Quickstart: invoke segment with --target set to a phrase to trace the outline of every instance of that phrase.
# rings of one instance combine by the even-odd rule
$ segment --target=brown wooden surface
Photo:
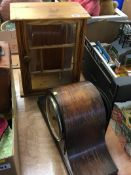
[[[9,121],[9,123],[10,123],[12,127],[11,128],[11,138],[12,136],[11,143],[12,141],[11,148],[10,147],[11,151],[11,152],[10,156],[1,160],[0,159],[0,164],[1,166],[7,164],[8,164],[12,167],[5,170],[1,171],[0,170],[0,175],[20,175],[19,158],[18,142],[18,138],[17,136],[18,132],[17,128],[18,124],[18,118],[16,112],[17,112],[16,109],[16,100],[15,91],[14,80],[12,74],[11,75],[11,86],[12,102],[12,110],[11,108],[12,114],[12,120]],[[6,114],[5,117],[7,117]],[[0,96],[1,98],[1,93]],[[9,117],[11,117],[10,115]]]
[[[20,163],[19,152],[18,137],[18,119],[17,110],[16,97],[15,86],[14,82],[15,84],[14,80],[13,71],[10,73],[12,73],[12,77],[11,81],[12,80],[11,84],[12,98],[12,130],[14,135],[12,136],[14,137],[13,140],[14,138],[13,142],[14,140],[13,145],[13,151],[12,149],[13,153],[14,157],[13,157],[15,165],[16,174],[19,175],[20,175]],[[13,175],[15,174],[13,171]]]
[[[11,109],[11,76],[10,63],[11,59],[10,55],[10,51],[8,43],[0,41],[0,45],[4,51],[4,55],[2,57],[1,55],[0,62],[0,110],[1,114],[3,112],[9,112]]]
[[[12,3],[10,7],[11,14],[10,15],[10,19],[13,20],[26,20],[43,19],[47,20],[56,19],[75,19],[80,18],[78,19],[85,18],[89,18],[89,14],[87,12],[79,3],[69,2],[61,2],[57,3],[47,2],[41,2],[39,3]]]
[[[23,25],[24,27],[24,22],[16,22],[16,30],[18,44],[19,58],[21,71],[22,77],[21,75],[23,89],[24,93],[24,95],[29,94],[27,93],[31,91],[31,79],[29,69],[29,61],[26,61],[25,56],[27,56],[26,41],[25,42],[26,38],[24,36],[24,30]]]
[[[20,153],[21,167],[21,175],[56,175],[67,175],[65,168],[61,159],[59,153],[46,125],[40,112],[36,102],[37,101],[37,97],[30,97],[22,98],[20,97],[19,78],[19,73],[18,75],[19,70],[14,70],[15,80],[16,93],[17,103],[18,109],[17,107],[18,117],[18,133]],[[111,154],[113,159],[119,170],[118,175],[131,175],[131,159],[128,157],[123,148],[120,141],[112,129],[110,125],[107,130],[106,137],[107,146],[108,146],[110,154]]]
[[[64,72],[60,73],[62,72],[46,73],[32,74],[31,78],[32,80],[32,88],[33,90],[38,89],[46,89],[50,87],[57,87],[58,85],[62,85],[67,84],[72,82],[72,72],[70,71],[66,71]],[[62,79],[61,77],[62,75]]]

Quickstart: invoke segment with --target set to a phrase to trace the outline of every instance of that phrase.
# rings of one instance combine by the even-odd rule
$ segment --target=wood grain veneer
[[[98,175],[117,175],[117,169],[115,165],[112,160],[105,143],[105,136],[106,114],[104,104],[100,95],[98,91],[92,83],[88,82],[81,82],[77,83],[68,85],[60,87],[54,89],[47,95],[45,105],[44,107],[46,112],[47,122],[51,132],[60,150],[62,157],[63,157],[68,170],[69,174],[78,175],[96,175],[96,171]]]

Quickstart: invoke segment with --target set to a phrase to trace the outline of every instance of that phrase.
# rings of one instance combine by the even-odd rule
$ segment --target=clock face
[[[51,96],[47,97],[46,102],[46,114],[49,126],[53,135],[57,141],[60,141],[62,138],[62,128],[61,124],[60,117],[57,104],[56,104],[55,100],[51,97],[49,97]]]

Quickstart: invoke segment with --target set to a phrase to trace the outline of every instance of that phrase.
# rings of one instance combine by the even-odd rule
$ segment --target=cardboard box
[[[115,73],[111,67],[104,58],[102,54],[99,53],[99,52],[94,45],[94,43],[87,40],[86,39],[85,46],[84,58],[83,71],[84,75],[86,79],[86,80],[90,81],[104,93],[102,94],[105,94],[109,101],[112,106],[114,102],[119,102],[130,101],[131,99],[131,95],[130,91],[131,87],[131,77],[129,76],[119,76],[119,75]]]
[[[122,11],[128,16],[129,20],[131,20],[131,1],[129,0],[124,0]]]
[[[0,160],[0,175],[20,175],[19,158],[18,142],[17,139],[17,124],[16,107],[16,103],[15,92],[13,82],[12,80],[12,139],[13,143],[12,150],[12,155],[10,157],[6,157]]]
[[[16,31],[0,31],[0,41],[5,41],[9,43],[10,49],[12,54],[14,54],[18,53],[18,47],[16,35]]]
[[[87,21],[86,31],[86,35],[89,40],[92,41],[108,42],[111,43],[114,39],[117,36],[120,25],[121,24],[120,21],[128,19],[127,15],[122,12],[121,10],[117,9],[115,10],[116,14],[117,15],[111,15],[99,16],[93,17]]]
[[[0,175],[20,175],[19,172],[19,166],[18,168],[19,161],[17,155],[18,157],[17,146],[16,131],[15,127],[16,127],[15,121],[16,120],[12,119],[12,134],[13,144],[12,155],[9,157],[5,157],[4,159],[0,160]]]
[[[99,53],[95,46],[95,43],[87,41],[86,39],[85,46],[83,61],[83,66],[82,70],[84,77],[86,80],[91,82],[98,88],[100,93],[102,97],[103,98],[107,113],[106,120],[107,118],[107,124],[110,119],[112,108],[114,104],[114,102],[123,102],[131,100],[131,95],[130,91],[131,87],[131,77],[129,76],[118,76],[115,72],[107,62],[103,56],[103,55]]]
[[[124,140],[124,142],[122,143],[124,143],[123,147],[125,147],[125,149],[128,155],[131,156],[131,121],[130,123],[131,119],[131,114],[130,116],[131,108],[131,101],[125,101],[127,102],[119,103],[115,103],[113,108],[112,115],[112,125],[117,135],[121,136]]]

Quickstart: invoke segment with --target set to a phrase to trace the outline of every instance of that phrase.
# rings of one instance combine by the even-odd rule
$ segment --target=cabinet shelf
[[[31,50],[40,49],[44,49],[57,48],[70,48],[75,46],[75,43],[72,43],[68,44],[63,44],[55,45],[51,45],[37,46],[30,46],[29,49]]]

